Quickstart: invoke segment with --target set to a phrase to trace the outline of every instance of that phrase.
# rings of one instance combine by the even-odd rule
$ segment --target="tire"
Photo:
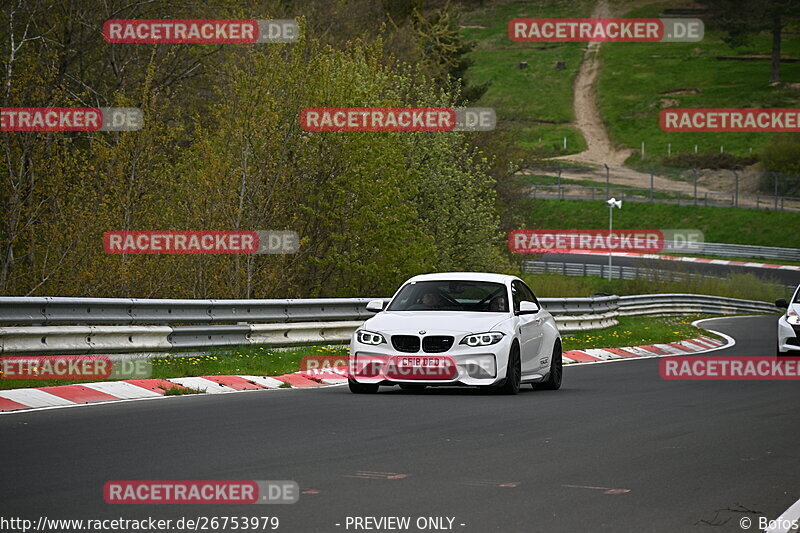
[[[509,360],[507,367],[506,378],[502,385],[497,386],[494,390],[497,394],[510,395],[514,395],[519,392],[521,381],[521,369],[520,350],[519,345],[515,342],[510,349]]]
[[[377,392],[380,386],[376,384],[363,384],[351,379],[348,379],[348,383],[350,391],[355,394],[372,394]]]
[[[557,390],[561,387],[563,372],[563,367],[562,350],[560,341],[556,340],[554,344],[553,353],[551,359],[550,370],[547,379],[544,381],[539,383],[533,384],[533,389],[548,390]]]
[[[423,384],[400,384],[399,387],[403,390],[418,391],[422,391],[426,389],[427,385]]]

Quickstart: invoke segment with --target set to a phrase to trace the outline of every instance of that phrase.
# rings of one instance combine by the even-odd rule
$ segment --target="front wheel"
[[[514,395],[519,392],[521,381],[521,370],[520,349],[518,344],[514,343],[511,348],[507,368],[505,382],[494,390],[499,394]]]
[[[375,393],[379,390],[379,385],[375,384],[363,384],[356,381],[352,379],[348,379],[348,383],[350,391],[355,394],[370,394]]]
[[[548,377],[544,382],[533,384],[534,389],[551,390],[557,390],[561,387],[563,369],[562,350],[560,342],[561,341],[555,340]]]

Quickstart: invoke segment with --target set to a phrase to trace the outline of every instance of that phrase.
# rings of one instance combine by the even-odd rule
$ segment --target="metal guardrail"
[[[703,250],[697,254],[711,255],[723,257],[757,258],[790,261],[800,261],[800,249],[746,245],[719,243],[703,243]]]
[[[684,282],[701,279],[718,279],[718,276],[696,272],[687,272],[646,267],[614,265],[610,267],[611,277],[615,279],[631,280],[640,279],[663,282],[665,281]],[[529,260],[522,263],[522,270],[527,273],[540,274],[557,274],[567,276],[597,276],[608,279],[609,267],[605,264],[573,263]],[[787,286],[786,288],[793,291],[797,286]]]
[[[642,295],[622,296],[619,300],[619,316],[662,316],[698,313],[709,314],[742,314],[746,313],[767,314],[783,312],[771,303],[751,300],[747,300],[705,295],[683,294],[653,294],[649,295]]]
[[[796,248],[769,247],[765,246],[704,242],[706,243],[693,243],[689,246],[685,243],[677,243],[673,241],[664,240],[664,250],[680,250],[682,247],[687,255],[705,255],[722,257],[767,259],[785,261],[800,261],[800,249]],[[679,253],[677,252],[666,252],[669,253]]]
[[[0,324],[15,324],[8,327],[0,327],[0,354],[48,354],[162,352],[254,345],[289,346],[319,343],[348,342],[352,334],[372,313],[366,310],[367,298],[308,300],[133,300],[126,299],[2,297],[0,301]],[[539,301],[554,317],[562,332],[598,329],[616,325],[618,316],[689,313],[769,313],[779,311],[768,303],[708,296],[672,294],[668,295],[616,296],[597,296],[585,298],[544,298]],[[203,325],[165,325],[166,320],[180,323],[203,321]],[[262,316],[274,321],[269,323],[247,323],[246,320],[263,320]],[[130,322],[158,322],[162,325],[138,325]],[[121,321],[122,325],[106,325],[113,321]]]
[[[210,324],[266,322],[299,322],[321,320],[364,320],[374,314],[364,308],[371,298],[228,300],[148,299],[46,297],[0,297],[0,324],[27,325],[107,324],[124,325],[151,324]],[[385,303],[389,298],[382,298]]]

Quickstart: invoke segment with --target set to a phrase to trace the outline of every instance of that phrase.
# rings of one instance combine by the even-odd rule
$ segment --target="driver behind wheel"
[[[506,300],[506,298],[502,296],[497,296],[491,300],[489,307],[489,312],[507,312],[508,310]]]
[[[428,291],[423,294],[422,299],[422,303],[428,308],[436,309],[441,308],[444,304],[444,300],[438,292],[434,291]]]

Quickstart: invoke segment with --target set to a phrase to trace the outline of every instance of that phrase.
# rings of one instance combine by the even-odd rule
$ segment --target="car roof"
[[[467,281],[481,281],[501,283],[506,283],[518,278],[515,276],[495,273],[473,272],[444,272],[436,273],[424,274],[412,277],[407,282],[433,281],[442,280]]]

